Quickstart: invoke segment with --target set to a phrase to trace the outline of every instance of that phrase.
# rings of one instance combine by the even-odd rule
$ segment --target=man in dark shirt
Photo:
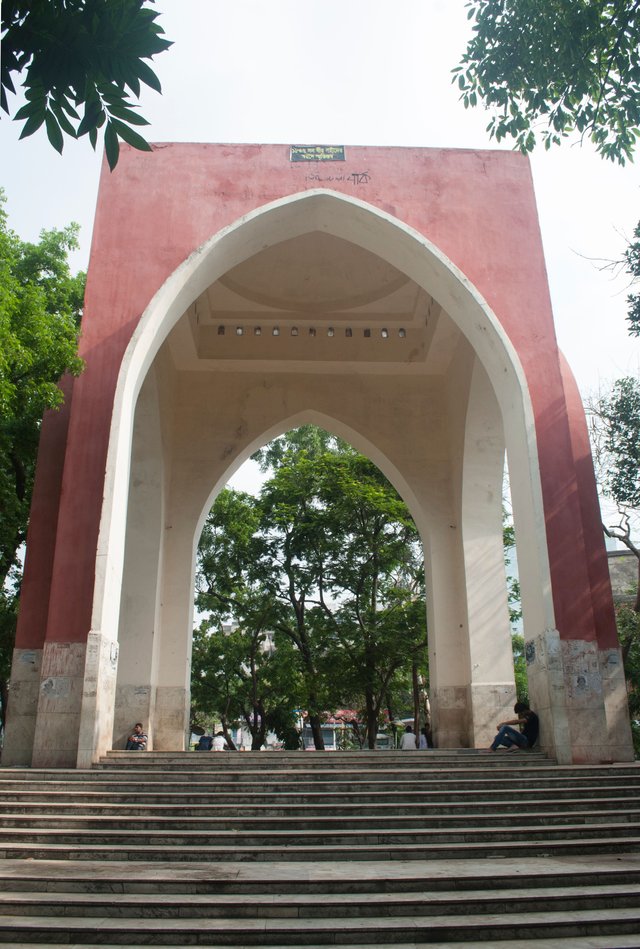
[[[529,709],[528,705],[523,702],[517,702],[514,707],[514,711],[518,718],[497,724],[498,732],[490,747],[490,751],[496,751],[498,747],[503,746],[511,750],[532,748],[537,740],[539,729],[539,720],[537,714]],[[518,726],[519,730],[513,726]]]

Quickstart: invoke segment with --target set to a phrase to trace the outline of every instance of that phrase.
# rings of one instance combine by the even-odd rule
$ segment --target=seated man
[[[523,702],[517,702],[514,707],[514,711],[518,718],[498,724],[498,732],[490,747],[490,751],[496,751],[499,746],[504,746],[510,750],[525,749],[533,747],[538,737],[539,721],[537,714],[529,709],[528,705]],[[512,726],[519,726],[519,730]]]
[[[227,747],[223,732],[218,732],[213,739],[212,746],[212,751],[224,751]]]
[[[132,750],[141,751],[146,750],[148,739],[147,735],[143,731],[142,723],[136,723],[133,732],[128,738],[126,743],[125,750]]]

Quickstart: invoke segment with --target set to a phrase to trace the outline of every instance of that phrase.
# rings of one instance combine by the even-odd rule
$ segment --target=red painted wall
[[[157,144],[149,154],[123,147],[115,173],[103,167],[88,277],[81,353],[88,367],[76,383],[69,429],[46,638],[56,641],[85,641],[89,629],[96,547],[113,395],[121,358],[139,318],[157,290],[178,265],[208,238],[246,213],[284,196],[324,187],[361,199],[399,218],[431,240],[466,274],[495,311],[520,355],[529,382],[536,420],[557,624],[564,638],[592,639],[596,637],[588,558],[583,534],[575,531],[591,501],[581,504],[529,165],[525,157],[512,152],[362,147],[347,147],[345,163],[291,163],[287,145]],[[604,596],[601,609],[611,609]]]

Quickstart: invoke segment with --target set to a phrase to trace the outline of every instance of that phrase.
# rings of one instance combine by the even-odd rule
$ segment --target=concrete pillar
[[[163,494],[165,468],[156,370],[152,369],[138,397],[134,424],[126,538],[118,637],[120,650],[112,741],[114,748],[123,748],[127,737],[136,721],[142,721],[149,736],[149,749],[154,748],[154,724],[152,715],[155,704],[155,678],[152,672],[157,644],[156,631],[157,627],[158,593],[164,518]]]
[[[503,488],[505,448],[500,411],[488,378],[478,361],[473,361],[464,431],[464,454],[462,464],[461,517],[468,614],[472,744],[476,747],[487,747],[495,735],[496,723],[512,717],[516,696],[503,541]]]

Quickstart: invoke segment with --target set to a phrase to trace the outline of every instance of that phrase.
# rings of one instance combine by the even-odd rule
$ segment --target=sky
[[[144,92],[140,110],[151,123],[143,132],[149,141],[252,142],[474,148],[496,148],[484,130],[490,116],[482,109],[465,110],[451,81],[451,69],[459,62],[469,30],[464,0],[240,0],[157,0],[160,22],[175,46],[153,61],[164,93]],[[531,160],[559,343],[573,369],[583,395],[597,392],[615,378],[640,371],[640,342],[628,336],[625,323],[627,279],[602,265],[620,259],[640,216],[640,171],[633,165],[622,168],[598,157],[589,145],[566,144],[557,150],[535,152]],[[81,251],[74,256],[75,267],[87,267],[101,156],[92,151],[87,139],[66,144],[62,157],[53,151],[42,132],[19,143],[20,125],[3,116],[0,122],[0,182],[7,192],[9,224],[24,239],[35,240],[41,228],[60,227],[73,220],[81,224]]]

